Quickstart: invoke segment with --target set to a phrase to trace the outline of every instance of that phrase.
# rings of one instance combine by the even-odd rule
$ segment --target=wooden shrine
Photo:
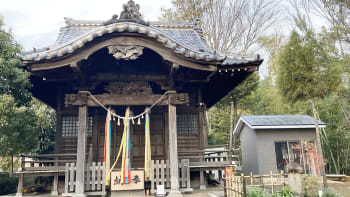
[[[168,161],[171,180],[169,186],[170,195],[180,195],[180,189],[185,181],[179,182],[179,162],[183,159],[189,159],[189,167],[182,169],[189,170],[192,164],[199,169],[200,158],[207,143],[207,130],[205,110],[212,106],[256,70],[263,60],[256,56],[244,56],[231,53],[215,51],[208,46],[203,37],[198,21],[188,22],[145,22],[138,11],[140,7],[131,0],[125,4],[122,13],[106,21],[80,20],[65,18],[66,26],[61,28],[57,41],[47,48],[25,53],[20,56],[27,69],[31,74],[30,79],[33,85],[32,90],[33,96],[55,109],[57,116],[57,124],[55,156],[56,161],[46,173],[55,177],[56,187],[59,176],[63,176],[75,186],[71,192],[67,188],[68,195],[85,196],[92,192],[91,178],[94,172],[99,173],[96,166],[103,166],[106,111],[100,104],[111,108],[116,114],[123,115],[128,105],[135,116],[141,113],[160,99],[162,99],[151,109],[150,128],[152,160]],[[144,135],[144,121],[142,118],[131,125],[131,168],[143,169],[145,144]],[[116,119],[112,121],[111,152],[111,162],[115,160],[121,142],[122,128]],[[23,180],[27,167],[20,172],[20,182]],[[68,180],[69,173],[76,173],[75,180]],[[101,174],[98,184],[103,182],[104,178]],[[44,172],[36,170],[34,174]],[[21,195],[20,187],[17,195]],[[121,167],[117,164],[116,169]]]

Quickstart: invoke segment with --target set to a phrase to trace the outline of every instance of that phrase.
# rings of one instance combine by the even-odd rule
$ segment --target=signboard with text
[[[126,184],[121,184],[121,172],[119,171],[112,171],[111,176],[111,189],[112,191],[125,190],[140,190],[144,189],[144,171],[142,170],[132,170],[131,173],[131,179],[130,183]]]

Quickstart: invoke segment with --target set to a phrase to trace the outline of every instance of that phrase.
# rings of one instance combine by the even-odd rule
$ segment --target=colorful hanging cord
[[[151,151],[150,134],[150,122],[149,109],[146,109],[145,122],[145,161],[144,165],[145,177],[145,181],[151,181],[152,173],[150,169],[151,163]]]
[[[114,169],[120,157],[120,156],[122,152],[122,168],[121,172],[122,178],[124,174],[124,179],[121,180],[121,183],[126,183],[125,180],[125,173],[122,173],[126,170],[128,170],[128,175],[129,173],[128,180],[129,180],[130,175],[130,171],[131,167],[130,160],[129,161],[127,169],[125,167],[125,162],[127,135],[129,135],[129,139],[130,139],[130,119],[126,118],[125,120],[124,118],[124,129],[120,147],[119,146],[119,151],[116,159],[113,165],[108,171],[106,178],[106,185],[110,185],[110,178],[112,170]],[[129,117],[129,113],[130,109],[128,107],[126,111],[125,117]],[[129,158],[130,156],[130,151],[128,154]],[[130,140],[129,142],[129,148],[130,146]],[[128,131],[129,129],[129,132],[126,131]]]
[[[107,112],[105,127],[105,133],[104,150],[104,154],[105,170],[107,176],[107,173],[110,168],[110,161],[111,143],[111,123],[112,119],[111,114],[111,109],[109,108]]]
[[[121,184],[128,184],[131,179],[130,172],[131,167],[130,158],[130,120],[131,119],[127,118],[124,121],[124,126],[125,124],[124,130],[126,138],[125,137],[125,142],[123,142],[123,154],[122,159],[121,178]],[[128,108],[127,107],[126,114],[125,118],[126,117],[129,117],[129,113],[130,109]]]

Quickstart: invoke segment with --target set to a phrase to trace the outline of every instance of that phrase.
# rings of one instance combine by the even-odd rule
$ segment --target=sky
[[[126,0],[0,0],[0,16],[2,16],[6,27],[11,29],[17,42],[18,42],[24,47],[25,51],[33,49],[33,47],[38,48],[46,47],[55,42],[59,31],[59,28],[65,26],[64,17],[67,17],[77,19],[100,20],[106,20],[110,19],[112,15],[117,14],[119,15],[122,10],[122,5],[128,1]],[[160,16],[161,7],[171,7],[171,0],[136,0],[135,2],[140,5],[140,11],[144,16],[146,20],[158,20],[158,16]]]

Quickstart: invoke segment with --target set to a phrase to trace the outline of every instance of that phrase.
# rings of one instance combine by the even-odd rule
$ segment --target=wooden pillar
[[[87,196],[84,194],[85,186],[85,178],[86,156],[87,133],[88,110],[87,105],[87,93],[86,93],[82,91],[78,93],[80,97],[86,98],[86,102],[84,102],[79,106],[78,129],[78,134],[77,153],[77,157],[76,184],[75,196],[79,197],[83,196]]]
[[[57,99],[56,116],[56,126],[55,143],[55,153],[61,153],[61,147],[62,129],[62,111],[63,99],[62,88],[59,88],[57,91]]]
[[[93,161],[96,162],[97,162],[98,158],[98,134],[99,136],[98,129],[98,124],[99,120],[98,122],[99,117],[97,109],[96,111],[95,109],[93,117],[92,134],[92,143],[93,157]]]
[[[59,176],[58,172],[54,174],[54,176],[52,188],[51,195],[56,196],[58,196],[58,176]]]
[[[18,184],[16,196],[23,196],[23,184],[24,174],[19,174],[18,179]]]
[[[179,189],[179,174],[178,161],[177,140],[177,135],[176,114],[176,106],[171,103],[171,99],[173,92],[169,93],[169,97],[168,103],[169,101],[168,108],[168,116],[169,136],[169,155],[170,167],[171,187],[171,191],[169,192],[169,196],[182,196]]]

